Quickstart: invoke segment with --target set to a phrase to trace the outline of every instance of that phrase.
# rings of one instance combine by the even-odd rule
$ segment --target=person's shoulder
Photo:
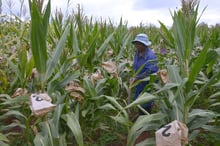
[[[149,47],[147,52],[146,50],[146,54],[149,55],[155,55],[155,52],[150,48]]]
[[[156,59],[156,56],[152,49],[149,48],[147,52],[146,53],[147,58],[145,59],[149,60]]]

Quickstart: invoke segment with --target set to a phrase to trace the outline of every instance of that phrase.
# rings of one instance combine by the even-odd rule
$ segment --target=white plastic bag
[[[32,111],[33,114],[38,117],[46,115],[47,113],[53,110],[56,106],[57,105],[52,104],[51,101],[52,101],[50,97],[49,97],[47,93],[43,93],[39,94],[31,94],[30,99],[30,107]]]
[[[156,146],[186,146],[184,145],[188,144],[188,130],[187,126],[183,123],[180,122],[176,120],[168,124],[156,131]]]

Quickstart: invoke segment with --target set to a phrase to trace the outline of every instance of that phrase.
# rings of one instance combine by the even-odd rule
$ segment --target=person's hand
[[[130,85],[132,85],[136,80],[135,76],[134,78],[133,76],[129,81]]]

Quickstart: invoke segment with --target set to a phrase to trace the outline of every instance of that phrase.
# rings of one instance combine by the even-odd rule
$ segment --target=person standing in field
[[[155,73],[158,71],[158,67],[156,57],[154,53],[149,46],[151,45],[151,41],[148,40],[148,36],[146,34],[140,33],[142,34],[138,34],[132,42],[134,45],[136,49],[134,57],[133,66],[134,70],[137,74],[136,76],[131,78],[130,80],[130,84],[133,84],[135,81],[143,79],[154,73]],[[142,92],[145,88],[145,86],[150,82],[146,81],[143,81],[141,82],[135,86],[134,100],[138,98],[138,97]],[[141,107],[147,111],[149,113],[151,113],[153,102],[153,101],[141,105]],[[144,111],[143,113],[140,109],[139,111],[139,115],[144,115]]]

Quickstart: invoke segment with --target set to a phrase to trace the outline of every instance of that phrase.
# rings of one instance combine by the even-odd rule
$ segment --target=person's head
[[[142,34],[138,34],[132,42],[132,44],[134,44],[137,50],[141,52],[145,50],[147,47],[151,45],[151,41],[148,40],[148,36],[146,34],[140,33]]]

